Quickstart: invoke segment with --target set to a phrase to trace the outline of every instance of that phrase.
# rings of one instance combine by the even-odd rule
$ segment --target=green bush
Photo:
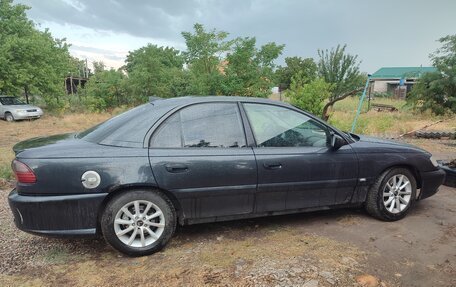
[[[88,95],[88,96],[81,97],[81,103],[84,108],[85,106],[85,110],[82,112],[101,112],[106,110],[107,106],[106,102],[103,98],[99,98],[92,96]]]
[[[423,74],[413,88],[407,99],[408,104],[418,111],[424,111],[429,110],[436,115],[440,115],[456,113],[456,35],[449,35],[438,40],[443,45],[435,53],[431,54],[432,65],[437,68],[437,71]]]
[[[60,115],[64,114],[66,110],[70,107],[70,105],[65,97],[58,98],[52,97],[45,97],[44,102],[45,100],[45,107],[46,111],[52,113],[50,114],[55,114]]]

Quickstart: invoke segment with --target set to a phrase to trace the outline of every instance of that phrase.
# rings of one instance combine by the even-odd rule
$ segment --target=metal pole
[[[372,84],[371,86],[369,81],[368,96],[368,111],[370,110],[371,102],[371,98]]]
[[[361,111],[362,106],[364,99],[366,95],[367,89],[369,85],[370,77],[370,75],[368,75],[368,76],[363,93],[360,100],[356,114],[352,124],[351,132],[352,134],[355,130],[357,120]]]

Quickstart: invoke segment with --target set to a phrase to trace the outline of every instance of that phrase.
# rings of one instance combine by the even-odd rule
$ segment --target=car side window
[[[252,128],[256,142],[258,147],[326,147],[327,145],[329,132],[328,128],[302,113],[297,112],[287,108],[265,104],[260,104],[244,103],[244,108]]]
[[[185,108],[175,113],[164,122],[159,127],[152,137],[151,143],[151,147],[160,148],[193,147],[216,147],[223,148],[242,147],[246,146],[246,141],[239,110],[237,103],[206,103],[202,104],[196,104]]]
[[[155,132],[151,140],[150,147],[172,148],[178,148],[182,147],[181,128],[180,115],[179,111],[169,117],[166,121],[161,124]]]

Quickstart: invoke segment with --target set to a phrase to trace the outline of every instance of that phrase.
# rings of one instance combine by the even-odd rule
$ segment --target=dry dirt
[[[157,254],[140,258],[127,258],[114,251],[101,239],[56,239],[39,237],[26,234],[15,229],[6,201],[7,191],[0,191],[0,216],[1,224],[0,243],[0,286],[39,285],[93,286],[149,284],[155,286],[199,286],[203,285],[234,286],[362,286],[357,282],[370,283],[374,286],[456,286],[456,189],[443,187],[436,196],[418,203],[406,218],[398,222],[388,223],[373,219],[360,210],[343,210],[323,212],[181,227],[167,248]]]
[[[38,237],[21,232],[15,228],[7,202],[8,189],[0,190],[0,286],[107,286],[111,285],[186,286],[364,286],[456,286],[456,189],[443,186],[437,195],[418,203],[404,220],[391,223],[382,222],[369,217],[361,210],[342,210],[273,217],[248,220],[189,226],[178,228],[176,235],[164,250],[151,256],[139,258],[128,258],[111,249],[102,239],[57,239]],[[106,114],[87,118],[78,117],[46,118],[38,125],[38,121],[19,123],[7,126],[5,122],[0,122],[0,128],[8,137],[0,136],[0,153],[8,152],[13,142],[34,136],[78,130],[110,116]],[[455,141],[441,141],[405,139],[405,141],[421,146],[435,154],[440,160],[456,156]],[[12,154],[2,154],[3,159],[8,162]]]

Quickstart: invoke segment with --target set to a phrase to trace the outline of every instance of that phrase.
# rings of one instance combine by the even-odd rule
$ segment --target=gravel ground
[[[436,196],[418,203],[406,219],[388,224],[371,218],[361,210],[343,210],[322,212],[182,227],[165,250],[154,255],[140,258],[127,258],[113,250],[101,239],[70,240],[46,238],[26,234],[15,229],[6,201],[7,191],[0,191],[0,220],[2,229],[0,235],[0,286],[18,286],[22,285],[51,286],[69,284],[76,286],[92,286],[150,283],[152,273],[154,285],[181,286],[317,286],[456,286],[456,189],[444,187]]]
[[[373,219],[360,210],[341,210],[274,217],[181,227],[167,248],[151,256],[139,258],[127,258],[113,250],[101,239],[57,239],[34,236],[15,229],[7,202],[8,189],[0,190],[0,286],[53,286],[66,285],[81,286],[148,285],[163,286],[304,286],[308,287],[325,286],[456,286],[456,188],[443,187],[436,195],[417,204],[406,218],[397,222],[387,223]],[[430,140],[418,144],[432,151],[441,159],[455,157],[454,149],[448,152],[447,142],[443,142],[441,148]]]

